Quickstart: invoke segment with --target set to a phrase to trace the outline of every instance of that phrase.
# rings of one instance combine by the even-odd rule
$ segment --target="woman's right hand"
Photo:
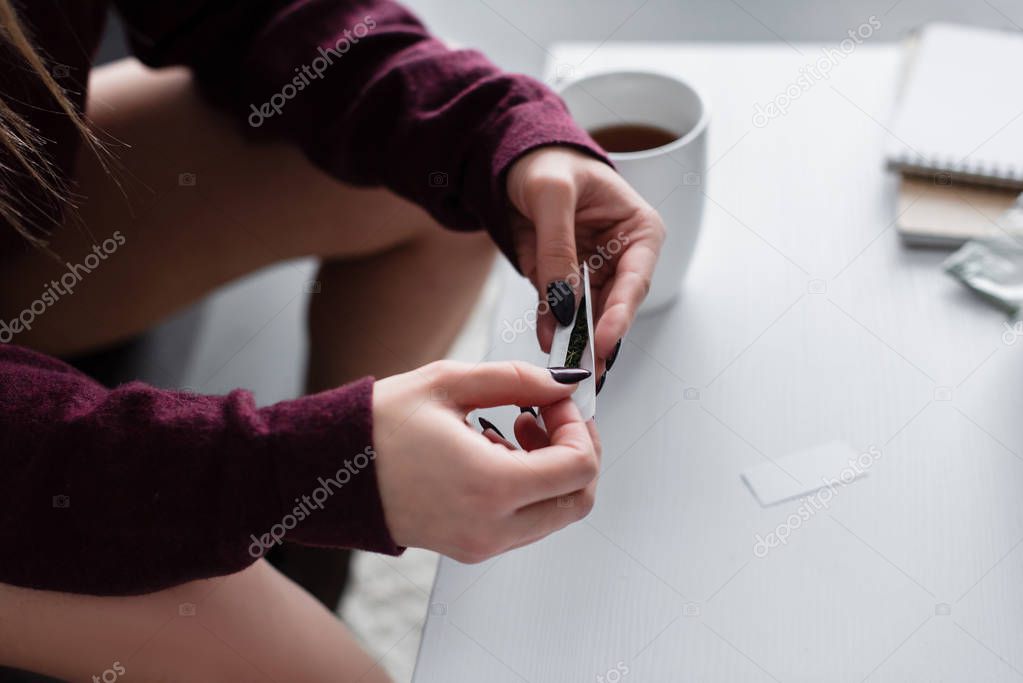
[[[585,516],[591,510],[599,468],[600,446],[593,423],[584,422],[570,397],[576,386],[558,383],[547,369],[525,363],[501,362],[472,365],[443,361],[375,382],[373,398],[374,438],[378,479],[386,520],[396,544],[428,548],[463,562],[476,563],[515,547],[531,543]],[[514,450],[474,430],[465,423],[465,416],[474,409],[503,405],[540,406],[548,434],[520,423],[533,417],[524,413],[515,427],[526,450]]]

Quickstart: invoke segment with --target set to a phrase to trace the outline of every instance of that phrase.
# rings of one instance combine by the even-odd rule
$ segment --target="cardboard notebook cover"
[[[896,228],[905,242],[912,245],[946,248],[956,248],[971,239],[1004,235],[1009,229],[1000,223],[1000,216],[1011,207],[1019,193],[1013,190],[955,183],[942,185],[932,178],[925,179],[903,176],[900,181],[896,214]]]

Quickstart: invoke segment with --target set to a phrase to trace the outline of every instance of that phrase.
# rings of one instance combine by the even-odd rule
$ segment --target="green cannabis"
[[[569,341],[565,362],[565,366],[571,368],[579,368],[581,364],[584,351],[587,345],[589,336],[586,312],[586,300],[584,295],[580,302],[573,328]]]

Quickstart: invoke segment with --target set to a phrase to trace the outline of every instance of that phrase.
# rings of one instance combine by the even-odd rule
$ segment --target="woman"
[[[531,79],[502,73],[476,52],[448,50],[404,9],[386,0],[116,1],[136,55],[155,72],[131,60],[88,73],[108,4],[100,0],[34,0],[15,11],[8,0],[0,0],[0,45],[6,66],[0,81],[0,398],[0,664],[74,680],[113,680],[126,673],[140,680],[385,680],[330,612],[259,557],[282,542],[323,548],[357,548],[393,554],[417,545],[472,563],[543,537],[584,515],[593,501],[599,449],[596,433],[568,399],[581,373],[505,362],[464,365],[431,361],[442,356],[466,317],[493,259],[490,241],[471,231],[481,227],[541,293],[538,339],[548,349],[556,319],[570,321],[578,301],[576,264],[613,238],[627,246],[594,277],[598,373],[609,367],[643,297],[664,236],[657,214],[611,170],[601,150],[570,119],[559,99]],[[109,391],[54,358],[101,347],[135,335],[219,285],[274,262],[312,254],[323,260],[310,306],[309,396],[258,409],[244,390],[220,397],[162,391],[135,382]],[[542,407],[546,431],[525,411],[514,426],[523,454],[490,429],[480,435],[463,421],[473,408],[509,404]],[[291,573],[300,578],[311,564],[300,556]]]

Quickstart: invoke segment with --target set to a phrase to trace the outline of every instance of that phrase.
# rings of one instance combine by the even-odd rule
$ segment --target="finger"
[[[514,430],[515,438],[524,450],[531,451],[546,447],[550,445],[550,441],[546,432],[539,424],[536,418],[531,413],[523,413],[519,415],[514,424]]]
[[[594,352],[596,359],[596,366],[595,373],[598,379],[607,371],[607,358],[598,353],[597,334],[600,320],[607,305],[607,301],[612,290],[613,281],[613,277],[602,284],[600,289],[595,295],[593,318],[595,322],[594,339]]]
[[[464,408],[479,408],[506,405],[530,405],[545,406],[559,401],[572,394],[578,384],[558,382],[550,370],[524,362],[512,361],[483,363],[472,366],[459,364],[446,372],[447,376],[436,382],[446,391],[448,398]]]
[[[537,283],[542,299],[540,307],[541,316],[538,331],[542,348],[548,350],[556,323],[564,326],[572,323],[578,303],[580,283],[575,235],[576,191],[573,181],[553,176],[537,182],[536,188],[530,195],[530,214],[535,226],[537,238]]]
[[[508,545],[506,551],[532,544],[565,527],[581,519],[580,510],[570,505],[566,506],[559,506],[559,500],[572,500],[568,495],[559,499],[541,501],[516,512],[514,516],[509,520],[505,538]]]
[[[593,480],[584,488],[553,500],[540,501],[518,511],[528,515],[531,510],[542,510],[546,508],[551,515],[557,516],[557,509],[574,508],[576,515],[575,519],[571,519],[572,515],[566,512],[566,516],[570,518],[567,523],[559,527],[554,525],[560,523],[556,518],[551,520],[551,524],[545,527],[539,520],[519,535],[506,550],[512,550],[538,541],[564,526],[584,517],[589,513],[596,499],[596,494],[599,477]],[[596,430],[592,420],[589,424],[594,437],[596,439]],[[551,503],[556,510],[551,510]]]
[[[536,334],[538,343],[540,348],[545,354],[550,354],[554,335],[557,326],[557,322],[552,315],[547,313],[549,306],[545,300],[542,293],[538,305],[538,310],[536,326]]]
[[[585,487],[597,476],[599,465],[592,447],[585,450],[569,447],[553,445],[531,451],[517,451],[510,453],[500,466],[499,474],[506,484],[509,495],[508,502],[511,509],[517,509],[545,499],[566,495]]]
[[[569,400],[564,400],[544,410],[544,417],[548,430],[551,445],[529,451],[517,459],[506,461],[508,467],[504,476],[517,508],[542,500],[567,494],[585,487],[596,477],[599,470],[599,455],[587,424],[583,421],[576,406]]]
[[[516,446],[501,435],[495,428],[489,427],[485,427],[481,433],[485,437],[493,443],[504,446],[509,449],[513,450],[517,450]]]
[[[602,460],[602,443],[596,425],[595,421],[592,419],[586,422],[587,431],[589,432],[591,440],[594,446],[598,463]]]
[[[507,539],[509,545],[506,551],[534,543],[559,530],[586,517],[592,509],[596,490],[596,481],[584,489],[553,499],[541,501],[528,506],[517,511],[510,521]]]
[[[655,239],[652,235],[649,239],[640,239],[630,243],[627,249],[623,252],[612,281],[609,285],[610,289],[596,325],[594,342],[596,355],[606,359],[612,352],[619,339],[623,338],[631,326],[640,305],[646,297],[657,260],[658,250]]]
[[[558,431],[563,429],[568,430],[569,434],[574,434],[577,430],[586,434],[586,441],[592,445],[587,424],[583,420],[576,405],[570,399],[549,405],[539,407],[543,422],[552,443],[566,443],[557,439]]]

